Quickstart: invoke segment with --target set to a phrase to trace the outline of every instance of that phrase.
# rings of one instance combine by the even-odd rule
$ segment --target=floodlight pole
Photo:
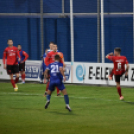
[[[102,63],[105,63],[105,47],[104,34],[105,34],[104,31],[104,2],[105,1],[101,0],[101,49],[102,59]]]
[[[97,61],[99,64],[101,60],[100,59],[100,0],[97,0]]]
[[[73,0],[70,0],[70,28],[71,42],[71,84],[73,81],[73,69],[74,55],[74,30],[73,17]]]
[[[43,19],[43,0],[40,0],[40,24],[41,38],[41,55],[45,54],[44,53],[44,32]]]

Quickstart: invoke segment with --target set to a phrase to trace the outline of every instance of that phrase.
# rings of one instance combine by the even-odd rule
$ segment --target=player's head
[[[52,50],[55,52],[57,52],[57,45],[55,44],[53,44]]]
[[[116,56],[120,55],[121,51],[121,48],[118,47],[114,49],[114,55]]]
[[[50,42],[49,45],[51,51],[53,48],[54,42]]]
[[[13,46],[13,40],[12,39],[8,39],[7,42],[7,43],[9,46]]]
[[[22,50],[20,49],[22,48],[20,44],[18,44],[18,50]]]
[[[57,55],[55,55],[55,61],[60,61],[60,57],[57,53]]]

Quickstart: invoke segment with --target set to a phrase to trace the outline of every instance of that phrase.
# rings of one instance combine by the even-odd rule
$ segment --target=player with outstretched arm
[[[112,53],[108,54],[106,57],[108,59],[112,61],[113,61],[114,65],[113,73],[114,73],[116,85],[118,93],[120,97],[120,100],[122,100],[125,98],[122,96],[120,84],[120,80],[121,76],[125,73],[125,76],[128,76],[129,65],[126,57],[125,56],[121,56],[120,53],[121,53],[121,49],[119,48],[115,48],[114,50],[114,54]],[[126,64],[126,68],[125,70],[125,66]]]
[[[46,69],[45,74],[47,78],[48,76],[48,71],[50,71],[50,81],[49,88],[47,94],[47,101],[45,105],[45,109],[47,109],[50,103],[50,101],[51,95],[55,88],[56,87],[58,87],[61,92],[63,93],[66,106],[65,108],[69,110],[70,112],[71,110],[71,109],[69,105],[69,98],[66,90],[62,81],[63,79],[65,82],[66,78],[64,74],[63,67],[63,63],[60,63],[60,57],[58,54],[54,56],[54,60],[56,61],[50,64],[49,65]]]
[[[14,91],[18,91],[18,87],[16,83],[19,81],[19,72],[18,61],[20,61],[20,55],[18,50],[17,47],[13,46],[13,41],[12,39],[8,39],[7,43],[8,45],[4,51],[3,55],[3,59],[4,69],[8,70],[7,71],[7,73],[10,77],[11,82],[14,89]],[[14,81],[13,77],[13,73],[14,74],[16,75],[16,79]]]
[[[29,56],[26,52],[22,50],[22,48],[20,44],[18,44],[18,48],[19,52],[21,58],[19,62],[18,60],[19,66],[19,70],[21,75],[22,83],[23,85],[25,82],[25,62],[28,58]]]

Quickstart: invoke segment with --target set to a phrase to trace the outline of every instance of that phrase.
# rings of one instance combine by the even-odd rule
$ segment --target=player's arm
[[[25,58],[21,63],[23,63],[28,59],[29,55],[24,51],[23,52],[23,56],[24,54]]]
[[[46,55],[45,62],[44,62],[47,67],[49,65],[50,57],[50,53],[49,53]]]
[[[63,80],[66,81],[66,78],[64,73],[63,66],[60,66],[59,69],[60,72],[63,76]]]
[[[17,51],[18,61],[22,60],[21,59],[20,53],[19,52],[17,48]]]
[[[7,50],[5,49],[3,53],[3,59],[4,69],[6,69],[6,60],[7,54]]]
[[[108,60],[109,58],[109,57],[114,55],[112,51],[111,53],[107,54],[106,57]]]
[[[45,77],[48,78],[48,69],[46,69],[45,72]]]

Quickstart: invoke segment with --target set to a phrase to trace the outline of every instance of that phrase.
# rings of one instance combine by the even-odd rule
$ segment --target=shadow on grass
[[[74,115],[72,116],[77,116],[77,114],[74,114],[72,110],[71,112],[66,111],[66,113],[61,112],[57,111],[49,111],[49,113],[51,113],[59,115],[70,115],[68,116],[72,115],[70,116]]]
[[[121,102],[123,102],[129,104],[134,105],[134,102],[126,101],[125,100]]]

